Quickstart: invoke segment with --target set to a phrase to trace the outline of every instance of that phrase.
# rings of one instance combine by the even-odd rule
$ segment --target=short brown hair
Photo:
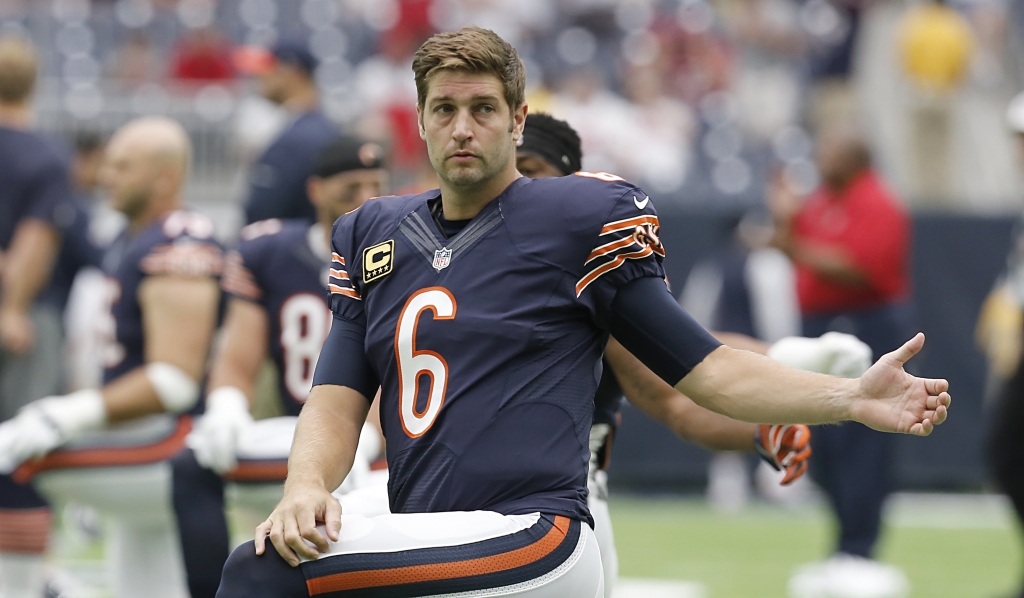
[[[516,50],[493,31],[475,27],[465,27],[457,31],[436,34],[423,43],[414,56],[412,67],[414,72],[419,106],[424,107],[429,79],[439,71],[450,70],[494,74],[501,81],[505,99],[512,110],[525,103],[525,67]]]
[[[25,101],[33,91],[35,84],[37,72],[37,65],[36,54],[30,42],[19,36],[8,35],[0,38],[0,103],[7,104],[13,104]]]

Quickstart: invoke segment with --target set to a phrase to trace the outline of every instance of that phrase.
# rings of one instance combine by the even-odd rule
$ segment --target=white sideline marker
[[[650,579],[628,578],[619,578],[614,589],[613,598],[707,598],[708,594],[704,585],[696,582]]]

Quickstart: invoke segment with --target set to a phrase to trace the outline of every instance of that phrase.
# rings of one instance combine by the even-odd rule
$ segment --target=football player
[[[191,424],[187,415],[197,403],[209,346],[217,322],[220,297],[218,279],[223,260],[222,250],[213,239],[214,227],[208,218],[183,209],[182,192],[191,157],[189,136],[177,122],[163,118],[142,118],[123,126],[110,140],[101,176],[113,207],[127,215],[128,227],[104,255],[109,312],[95,322],[99,333],[106,334],[104,386],[36,400],[0,426],[0,472],[13,472],[15,480],[30,480],[50,500],[59,503],[71,499],[94,507],[112,518],[110,553],[114,561],[113,592],[118,597],[154,596],[179,597],[187,592],[170,508],[170,458],[180,451]]]
[[[330,240],[331,226],[340,216],[385,193],[389,179],[383,165],[383,150],[377,145],[342,136],[323,149],[308,183],[308,195],[317,211],[317,222],[311,225],[307,220],[265,220],[243,227],[238,248],[228,254],[222,287],[229,297],[225,321],[209,377],[206,411],[185,441],[189,447],[172,461],[174,472],[174,503],[192,598],[214,598],[230,548],[224,509],[224,481],[237,482],[243,503],[269,513],[280,496],[279,486],[285,479],[287,458],[297,416],[310,390],[317,359],[333,318],[327,303],[327,279],[331,261]],[[262,363],[269,353],[278,372],[280,411],[286,415],[254,422],[250,412],[251,397]],[[360,468],[368,470],[368,461],[379,448],[378,432],[373,427],[361,435]],[[353,470],[341,488],[357,486],[359,471]],[[272,497],[269,505],[258,504],[265,495]],[[382,511],[387,512],[385,495]]]
[[[53,366],[60,353],[60,309],[41,303],[62,243],[62,230],[73,194],[70,184],[69,166],[61,148],[33,130],[33,93],[38,74],[36,51],[20,36],[5,34],[0,37],[0,165],[0,275],[0,422],[13,417],[26,403],[61,391],[60,369]],[[45,501],[30,485],[20,484],[0,472],[0,596],[20,596],[41,592],[44,557],[50,529],[50,511]]]
[[[756,425],[737,421],[702,408],[664,382],[614,340],[610,339],[606,350],[604,368],[595,399],[595,407],[590,439],[591,457],[588,482],[588,506],[595,522],[594,530],[600,546],[605,580],[605,596],[610,597],[617,577],[618,561],[607,503],[607,468],[610,462],[612,440],[619,421],[622,395],[638,408],[667,426],[680,437],[712,450],[730,450],[757,451],[768,464],[777,470],[785,470],[780,484],[790,484],[805,473],[811,452],[809,427],[802,425]],[[789,365],[845,377],[859,377],[871,364],[871,350],[853,336],[832,333],[819,339],[784,338],[771,346],[745,335],[714,332],[715,337],[727,345],[768,355]],[[544,113],[528,114],[523,132],[518,141],[516,153],[517,171],[531,178],[570,176],[581,169],[582,151],[579,135],[569,124]]]
[[[881,430],[925,435],[945,420],[950,400],[946,381],[918,379],[901,368],[924,344],[920,334],[854,381],[797,370],[750,352],[724,347],[685,314],[665,287],[657,215],[645,192],[606,172],[530,180],[515,171],[515,143],[526,121],[525,70],[515,50],[493,32],[473,27],[435,35],[420,47],[413,61],[420,129],[442,188],[417,195],[380,198],[339,219],[332,235],[331,307],[335,318],[318,362],[312,390],[299,417],[282,501],[256,532],[256,541],[236,548],[226,564],[218,597],[475,594],[596,598],[604,593],[601,559],[586,502],[590,428],[600,360],[609,333],[664,381],[702,406],[739,419],[770,423],[858,420]],[[378,387],[388,457],[390,514],[372,517],[345,515],[330,491],[341,482],[353,462],[358,434]]]

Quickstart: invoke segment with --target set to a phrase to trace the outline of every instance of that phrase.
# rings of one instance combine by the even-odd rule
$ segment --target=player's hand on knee
[[[186,445],[192,449],[199,464],[220,474],[224,474],[236,468],[238,463],[237,459],[238,443],[243,431],[252,425],[254,421],[249,411],[249,402],[245,394],[237,388],[225,386],[216,389],[208,395],[205,414],[199,419],[195,427],[186,439]]]
[[[85,432],[101,427],[106,422],[106,413],[102,395],[97,390],[83,390],[64,396],[49,397],[35,401],[23,407],[15,417],[0,425],[0,473],[10,473],[25,461],[44,456],[65,442],[76,438]]]
[[[801,477],[806,471],[808,467],[808,460],[812,452],[810,442],[811,434],[808,426],[800,424],[788,425],[774,425],[760,424],[755,434],[755,445],[760,456],[772,467],[777,471],[785,471],[785,475],[781,481],[780,485],[788,485]]]
[[[281,557],[292,566],[297,566],[304,560],[315,560],[320,554],[329,550],[329,541],[338,541],[341,524],[341,505],[331,494],[321,487],[309,485],[303,486],[286,487],[285,495],[268,519],[257,527],[255,541],[256,554],[263,555],[268,537]],[[317,526],[323,524],[326,529],[326,539]]]
[[[864,373],[871,365],[872,351],[867,345],[852,335],[835,332],[829,332],[817,338],[789,337],[780,340],[773,344],[768,352],[768,356],[780,362],[795,368],[842,377],[855,378]]]
[[[922,349],[925,335],[918,333],[915,337],[896,350],[881,357],[859,380],[856,399],[852,407],[851,418],[876,430],[925,436],[931,433],[934,426],[944,422],[951,403],[948,381],[941,379],[924,379],[913,376],[904,371],[903,365]]]

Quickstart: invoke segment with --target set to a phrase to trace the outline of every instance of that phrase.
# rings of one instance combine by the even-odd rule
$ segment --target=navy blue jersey
[[[108,283],[105,291],[110,307],[109,317],[98,323],[101,332],[107,340],[102,357],[105,384],[145,363],[144,349],[145,345],[143,321],[138,297],[139,287],[147,276],[171,275],[194,277],[218,277],[222,268],[223,257],[221,248],[213,238],[214,225],[206,216],[183,210],[171,212],[141,231],[134,234],[128,229],[118,237],[104,255],[103,268]]]
[[[321,151],[338,134],[335,125],[322,112],[312,111],[298,116],[266,150],[253,167],[250,177],[250,189],[245,208],[247,224],[274,218],[305,218],[312,222],[315,218],[315,211],[307,196],[306,185],[308,177],[312,175],[315,162]]]
[[[322,228],[307,221],[284,221],[273,219],[255,223],[242,229],[240,242],[236,250],[229,253],[222,288],[232,296],[257,303],[265,310],[268,318],[268,351],[278,369],[280,394],[283,410],[290,415],[297,415],[310,390],[318,356],[330,327],[331,317],[327,302],[327,273],[330,261],[330,254]]]
[[[40,294],[38,301],[55,306],[62,310],[65,308],[75,276],[82,269],[88,267],[101,267],[103,252],[92,240],[90,232],[90,216],[86,206],[86,200],[77,198],[60,204],[54,212],[53,222],[61,236],[61,245],[54,267],[54,273],[46,289]]]
[[[453,238],[442,236],[431,214],[441,192],[377,199],[338,220],[332,237],[331,306],[337,317],[366,323],[365,351],[382,384],[381,419],[387,441],[390,505],[394,513],[487,509],[510,515],[538,511],[592,521],[586,505],[589,438],[606,334],[596,323],[607,313],[618,288],[639,277],[664,277],[657,215],[645,193],[615,176],[580,173],[570,177],[516,180]]]
[[[33,218],[54,224],[54,213],[60,205],[73,197],[70,181],[70,169],[68,157],[58,144],[44,138],[36,133],[0,127],[0,230],[0,250],[6,250],[19,223],[26,218]]]

